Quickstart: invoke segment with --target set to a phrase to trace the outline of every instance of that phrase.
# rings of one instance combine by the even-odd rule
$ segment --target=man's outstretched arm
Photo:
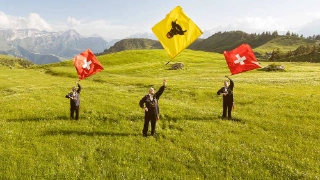
[[[159,99],[163,92],[164,92],[166,85],[166,79],[164,79],[163,82],[163,84],[160,88],[155,94],[156,94],[156,99]]]
[[[224,76],[229,79],[230,83],[229,87],[232,91],[234,87],[234,83],[232,79],[230,78],[228,77],[230,76]]]

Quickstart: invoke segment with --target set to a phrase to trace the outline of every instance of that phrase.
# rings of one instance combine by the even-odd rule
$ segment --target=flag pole
[[[174,58],[175,57],[177,56],[171,57],[170,55],[170,60],[164,65],[168,65]]]
[[[173,58],[169,58],[171,59],[164,65],[168,65]]]

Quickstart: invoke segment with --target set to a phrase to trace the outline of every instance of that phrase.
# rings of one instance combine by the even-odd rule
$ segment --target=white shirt
[[[153,95],[149,94],[151,102],[152,100],[153,102]]]
[[[224,92],[228,92],[228,87],[224,87]]]

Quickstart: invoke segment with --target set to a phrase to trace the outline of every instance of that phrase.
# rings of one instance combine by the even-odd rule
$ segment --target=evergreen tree
[[[305,47],[302,45],[301,45],[295,50],[295,54],[294,55],[296,56],[301,55],[306,53],[306,47]]]
[[[308,54],[311,53],[312,49],[309,44],[307,44],[305,50],[304,54]]]
[[[275,30],[272,34],[273,37],[277,37],[278,36],[278,32],[276,31]]]
[[[318,49],[316,45],[313,45],[312,49],[311,50],[310,54],[314,54],[317,53],[317,49]]]

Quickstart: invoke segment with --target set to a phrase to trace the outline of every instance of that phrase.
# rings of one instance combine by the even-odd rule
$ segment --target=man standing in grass
[[[76,87],[72,87],[72,92],[71,92],[64,97],[71,99],[70,100],[70,119],[74,119],[74,111],[76,114],[75,120],[78,120],[79,118],[80,99],[81,86],[77,81],[76,83],[78,86],[78,90]]]
[[[166,86],[166,79],[164,79],[163,82],[163,84],[157,92],[155,94],[154,88],[149,88],[149,94],[145,95],[140,101],[139,104],[141,108],[145,111],[145,117],[143,131],[143,136],[146,137],[147,135],[149,123],[151,120],[151,135],[153,135],[155,134],[156,122],[158,119],[159,111],[158,100],[164,91]]]
[[[234,107],[234,103],[233,94],[234,83],[232,79],[231,80],[228,76],[224,76],[230,80],[230,84],[229,86],[228,81],[224,81],[224,87],[223,87],[217,91],[217,95],[222,95],[223,97],[223,112],[222,119],[225,119],[226,117],[226,113],[228,110],[228,119],[232,119],[231,112]]]

